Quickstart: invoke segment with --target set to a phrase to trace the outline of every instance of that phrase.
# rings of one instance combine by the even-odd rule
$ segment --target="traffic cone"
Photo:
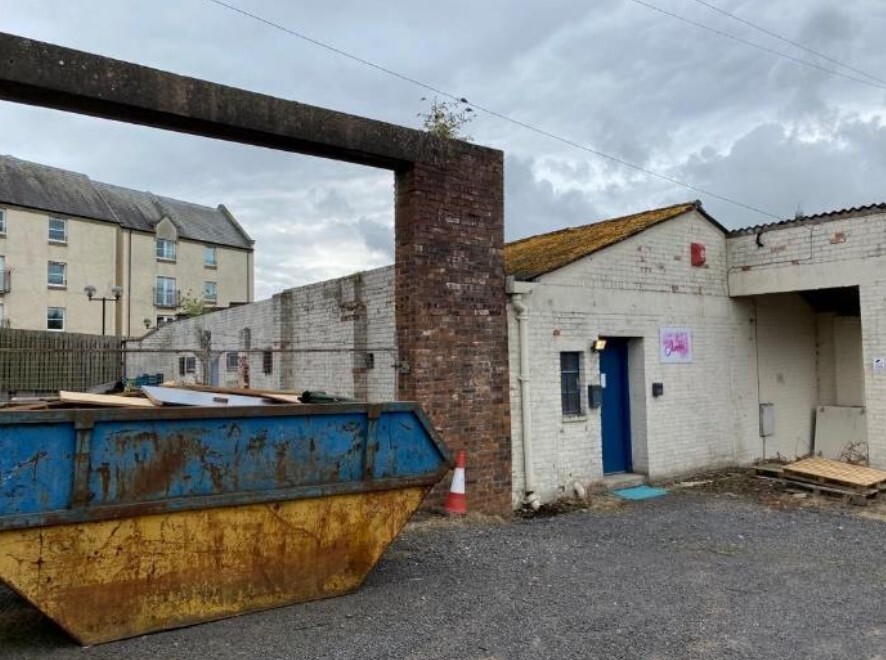
[[[444,510],[447,515],[465,515],[467,512],[465,488],[465,476],[466,454],[465,450],[459,450],[456,457],[456,465],[449,493],[444,505]]]

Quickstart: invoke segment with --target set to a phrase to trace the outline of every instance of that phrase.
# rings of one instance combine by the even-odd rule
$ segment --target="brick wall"
[[[533,290],[522,298],[529,310],[533,454],[534,474],[539,494],[546,500],[567,492],[575,480],[587,484],[603,477],[600,410],[589,410],[583,396],[584,414],[575,419],[563,417],[560,398],[559,352],[579,351],[583,359],[582,385],[600,383],[598,356],[590,351],[590,341],[598,336],[628,337],[634,467],[658,478],[713,466],[734,464],[757,434],[757,407],[753,333],[753,310],[748,304],[731,300],[726,293],[725,236],[694,211],[540,278],[540,282],[521,284]],[[524,484],[516,320],[511,315],[510,324],[515,498],[519,498]],[[693,358],[692,364],[662,364],[659,353],[659,333],[661,326],[686,326],[692,330]],[[689,263],[689,245],[696,240],[706,245],[707,268],[693,268]],[[663,398],[651,397],[651,382],[663,382],[665,391]]]
[[[839,216],[814,219],[795,225],[767,227],[760,233],[751,232],[730,236],[727,241],[730,294],[734,296],[757,296],[762,300],[777,293],[843,287],[859,287],[860,319],[818,315],[816,322],[818,367],[818,400],[812,405],[865,405],[867,418],[869,454],[872,465],[886,468],[886,373],[873,370],[874,359],[886,358],[886,345],[881,337],[886,325],[886,284],[881,273],[886,272],[886,213],[861,213],[853,217]],[[782,332],[777,337],[785,342]]]
[[[129,342],[130,348],[157,349],[156,353],[132,353],[127,363],[127,372],[131,377],[141,373],[163,373],[167,378],[191,381],[202,379],[202,354],[199,350],[201,331],[212,332],[213,358],[219,359],[220,386],[237,386],[241,383],[237,371],[227,371],[226,354],[233,351],[248,356],[251,387],[325,391],[369,401],[387,401],[395,399],[397,354],[394,327],[393,267],[386,267],[341,278],[284,291],[270,299],[168,324],[138,342]],[[243,331],[250,331],[252,350],[273,349],[271,374],[265,374],[262,353],[245,353]],[[197,373],[183,377],[178,374],[178,358],[185,355],[197,357]]]
[[[204,331],[211,332],[212,360],[218,360],[219,385],[237,387],[240,383],[239,373],[226,368],[228,352],[240,353],[245,347],[244,329],[249,329],[251,348],[256,349],[275,348],[276,333],[274,325],[275,301],[268,299],[191,318],[172,322],[158,328],[139,340],[127,341],[127,349],[134,349],[127,354],[126,367],[127,376],[132,378],[144,373],[162,373],[165,379],[186,382],[203,382],[204,366],[201,338]],[[276,365],[271,375],[263,375],[261,354],[249,354],[251,388],[279,388],[278,370]],[[196,372],[183,375],[179,373],[179,357],[195,357]]]
[[[370,401],[387,401],[396,399],[396,361],[393,267],[385,267],[285,291],[274,296],[277,301],[280,347],[289,350],[279,354],[281,365],[281,386],[285,389],[320,389]]]
[[[400,358],[409,367],[399,376],[398,399],[419,401],[448,445],[455,450],[467,448],[470,463],[466,475],[472,510],[491,512],[509,512],[511,497],[511,463],[505,282],[503,266],[503,162],[501,153],[450,153],[436,164],[418,164],[396,175],[396,273],[395,278],[397,333]],[[431,501],[438,504],[447,484],[443,483]]]

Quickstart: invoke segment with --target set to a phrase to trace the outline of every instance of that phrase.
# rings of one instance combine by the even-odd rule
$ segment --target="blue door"
[[[601,383],[604,384],[603,391],[601,416],[602,420],[602,440],[603,470],[604,474],[630,472],[632,467],[628,369],[628,344],[625,338],[608,338],[606,347],[600,354]]]

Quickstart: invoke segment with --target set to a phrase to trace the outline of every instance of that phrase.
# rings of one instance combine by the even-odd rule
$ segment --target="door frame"
[[[606,394],[609,384],[604,389],[603,411],[601,409],[601,467],[604,474],[632,473],[634,461],[633,433],[632,428],[632,393],[630,373],[631,337],[606,336],[607,345],[601,354],[599,368],[601,380],[604,378],[603,359],[611,359],[617,345],[619,354],[619,370],[621,374],[618,386],[621,391],[618,396],[621,405],[619,425],[621,430],[620,437],[624,468],[615,470],[607,471],[605,463],[606,431],[608,425],[604,423],[604,418],[607,398]],[[609,358],[603,358],[608,352]]]

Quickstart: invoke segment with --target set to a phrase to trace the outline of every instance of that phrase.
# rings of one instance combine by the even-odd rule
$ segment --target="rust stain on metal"
[[[198,460],[203,472],[207,474],[216,492],[225,491],[224,479],[227,473],[219,463],[211,460],[216,454],[202,441],[206,433],[203,429],[189,429],[170,436],[160,437],[155,432],[121,433],[114,439],[117,452],[123,453],[130,447],[149,443],[153,450],[149,456],[136,453],[134,457],[135,463],[131,468],[126,470],[116,467],[114,477],[118,498],[123,499],[137,499],[168,494],[173,483],[179,479],[187,479],[184,469],[190,459]],[[105,489],[104,477],[102,473],[103,501],[107,500],[110,489]]]
[[[121,519],[0,532],[0,577],[83,644],[94,644],[283,605],[343,594],[356,589],[423,499],[428,487],[422,486],[404,489],[213,509],[205,509]]]
[[[109,463],[105,462],[95,469],[100,476],[102,487],[102,501],[107,501],[109,493],[110,477],[110,468]]]

